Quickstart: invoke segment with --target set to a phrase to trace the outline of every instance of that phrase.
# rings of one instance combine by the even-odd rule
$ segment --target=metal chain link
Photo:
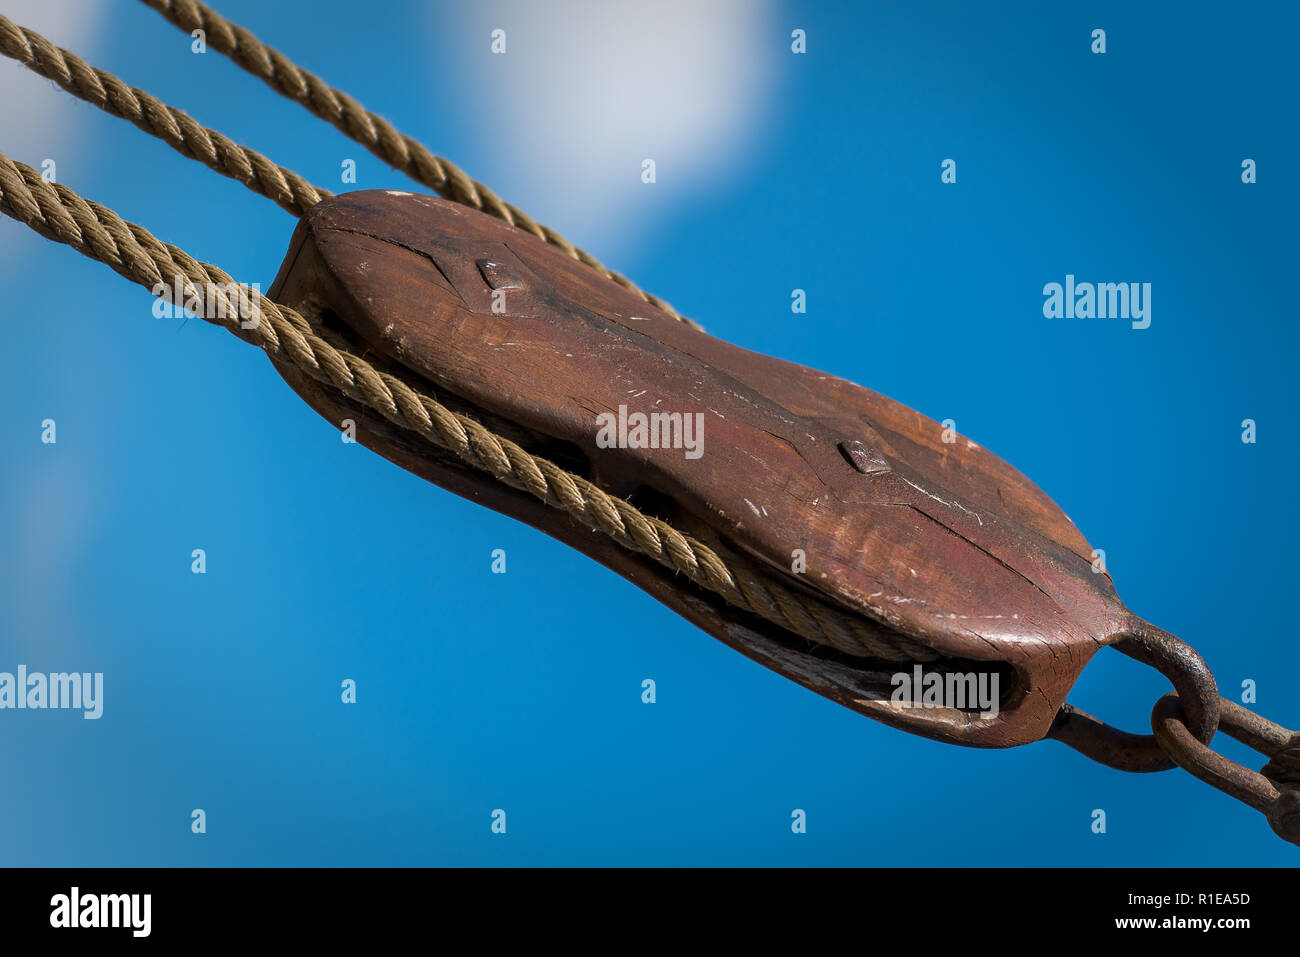
[[[1061,741],[1093,760],[1119,770],[1141,773],[1161,771],[1179,767],[1264,814],[1273,830],[1284,839],[1300,847],[1300,733],[1288,729],[1219,696],[1215,681],[1204,659],[1184,641],[1145,622],[1137,622],[1133,633],[1115,644],[1114,648],[1161,671],[1178,690],[1161,697],[1151,713],[1151,735],[1137,735],[1117,729],[1068,704],[1063,706],[1046,737]],[[1218,729],[1267,756],[1270,760],[1258,773],[1210,749],[1209,745]]]

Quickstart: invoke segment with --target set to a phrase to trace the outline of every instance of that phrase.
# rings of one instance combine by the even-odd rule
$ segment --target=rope
[[[395,425],[412,431],[467,463],[605,533],[621,545],[649,557],[730,602],[804,638],[858,656],[911,661],[932,660],[936,654],[906,636],[882,633],[873,622],[851,615],[741,566],[728,567],[714,550],[579,477],[497,435],[469,417],[454,412],[356,356],[329,343],[297,311],[271,301],[214,266],[198,262],[175,246],[161,242],[141,226],[124,221],[108,208],[86,200],[65,186],[46,182],[38,171],[0,154],[0,210],[50,239],[62,242],[146,288],[171,290],[175,277],[183,279],[185,299],[221,300],[201,316],[264,350],[272,359],[293,365],[320,382],[373,409]],[[258,321],[245,329],[240,317],[256,316]]]
[[[255,151],[239,145],[215,130],[202,126],[189,115],[99,69],[33,31],[16,25],[0,14],[0,52],[59,85],[69,93],[117,117],[123,118],[185,155],[273,200],[283,209],[298,218],[318,202],[333,195]]]
[[[387,163],[445,198],[492,215],[559,248],[675,318],[697,329],[699,325],[679,314],[669,303],[644,291],[555,232],[508,203],[446,159],[438,157],[413,138],[396,130],[388,121],[364,108],[361,104],[258,40],[253,34],[195,0],[141,0],[185,33],[203,29],[207,44],[282,95],[297,102]]]

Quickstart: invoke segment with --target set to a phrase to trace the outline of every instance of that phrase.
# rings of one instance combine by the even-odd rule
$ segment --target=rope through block
[[[445,198],[493,216],[525,231],[562,250],[685,324],[698,328],[698,324],[678,313],[671,304],[639,288],[627,278],[605,267],[600,261],[507,202],[446,159],[437,156],[412,137],[397,130],[390,122],[368,110],[347,94],[328,85],[324,80],[294,63],[282,53],[262,43],[255,35],[195,0],[141,0],[187,34],[203,29],[207,45],[223,54],[278,93],[298,103],[349,137],[381,160]]]
[[[883,634],[868,621],[737,564],[728,565],[713,549],[580,477],[492,432],[474,419],[451,410],[392,375],[326,340],[302,315],[237,282],[219,268],[202,263],[103,206],[86,200],[64,185],[46,182],[38,171],[0,154],[0,210],[46,237],[68,245],[146,288],[172,290],[176,279],[185,297],[207,302],[211,289],[224,299],[223,308],[206,311],[201,318],[218,325],[376,412],[391,422],[456,455],[463,462],[566,513],[584,525],[603,532],[619,544],[652,559],[729,602],[806,639],[855,655],[898,661],[934,660],[932,650],[900,634]],[[241,322],[241,316],[256,316],[254,323]]]

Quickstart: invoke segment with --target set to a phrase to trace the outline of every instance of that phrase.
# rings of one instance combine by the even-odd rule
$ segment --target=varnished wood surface
[[[681,530],[719,541],[775,575],[789,576],[794,549],[807,554],[807,571],[798,579],[844,607],[918,639],[953,660],[1009,662],[1021,679],[996,719],[948,712],[901,711],[880,700],[880,665],[866,662],[859,668],[810,656],[749,615],[740,615],[563,516],[366,417],[358,439],[394,461],[444,487],[541,528],[614,569],[709,632],[764,664],[848,706],[918,733],[966,744],[1004,746],[1041,738],[1079,671],[1098,647],[1120,636],[1131,622],[1107,575],[1092,573],[1091,547],[1060,509],[1022,474],[964,437],[946,444],[940,424],[867,389],[811,369],[743,350],[684,325],[536,239],[487,216],[428,196],[366,190],[325,201],[303,218],[271,296],[348,330],[358,348],[426,380],[442,401],[449,393],[535,452],[558,440],[579,449],[604,487],[646,500]],[[704,455],[692,460],[679,449],[598,449],[596,416],[619,408],[704,415]],[[301,396],[337,425],[347,403],[287,370],[280,370]],[[492,311],[494,287],[505,292],[505,314]]]

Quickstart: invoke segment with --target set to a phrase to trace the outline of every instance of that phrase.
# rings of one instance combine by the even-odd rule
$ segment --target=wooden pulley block
[[[285,365],[276,367],[298,394],[334,425],[351,418],[364,445],[439,486],[528,523],[604,564],[715,637],[771,669],[861,713],[918,734],[965,745],[996,747],[1024,744],[1047,735],[1076,677],[1097,649],[1131,634],[1140,624],[1119,599],[1108,574],[1094,570],[1091,546],[1061,510],[1027,478],[973,441],[945,442],[940,424],[868,389],[815,370],[738,348],[688,326],[541,240],[489,216],[430,196],[378,190],[348,193],[318,204],[302,219],[270,293],[385,371],[688,534],[825,613],[853,620],[866,639],[857,650],[810,640],[727,602],[544,503],[469,466]],[[998,676],[996,708],[898,702],[898,674]]]

